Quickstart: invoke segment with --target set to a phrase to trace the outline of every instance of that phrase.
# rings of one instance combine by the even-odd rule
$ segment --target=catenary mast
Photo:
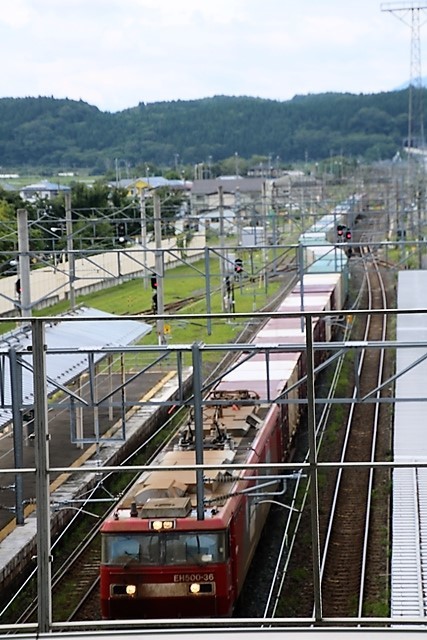
[[[421,54],[420,35],[420,30],[422,23],[422,15],[427,9],[427,3],[405,2],[387,2],[381,4],[381,10],[392,13],[405,24],[411,28],[411,44],[410,67],[409,96],[408,123],[408,134],[407,147],[410,157],[413,149],[418,149],[423,150],[425,146],[424,133],[422,94]]]

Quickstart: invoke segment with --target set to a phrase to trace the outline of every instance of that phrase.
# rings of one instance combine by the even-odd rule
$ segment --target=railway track
[[[330,471],[320,473],[319,509],[320,517],[322,617],[335,618],[361,617],[368,615],[387,615],[387,539],[389,487],[389,471],[355,467],[342,472]],[[309,483],[301,477],[289,490],[283,501],[283,506],[274,505],[266,529],[268,533],[254,562],[254,570],[239,608],[240,617],[251,615],[262,617],[309,618],[313,616],[314,593],[310,533]],[[340,406],[326,403],[333,396],[341,378],[351,378],[355,365],[345,366],[345,357],[337,365],[333,380],[329,382],[324,404],[319,408],[316,420],[316,433],[319,461],[359,463],[385,459],[390,446],[390,417],[385,404],[363,402]],[[359,307],[367,310],[365,327],[348,325],[343,340],[384,340],[387,331],[383,314],[369,314],[370,309],[387,309],[387,297],[378,257],[369,249],[363,249],[360,258],[356,258],[354,280],[362,278],[365,284],[359,296]],[[354,388],[339,394],[355,399],[364,397],[380,384],[385,366],[392,367],[391,356],[377,349],[357,354],[358,364]],[[305,459],[306,450],[302,448],[299,460]],[[342,416],[346,407],[348,416]]]
[[[58,540],[53,544],[52,551],[53,558],[52,579],[52,608],[54,621],[89,620],[100,620],[99,594],[98,590],[101,547],[99,530],[103,520],[114,508],[114,496],[110,494],[111,500],[104,501],[109,479],[117,483],[117,476],[123,474],[108,474],[100,479],[99,484],[87,496],[79,511]],[[11,613],[6,606],[3,614],[12,619],[14,624],[22,624],[35,621],[37,613],[37,597],[32,586],[36,578],[35,569],[11,601]],[[122,462],[123,466],[134,464],[148,464],[170,436],[172,430],[164,425],[149,437],[131,457]],[[128,489],[135,479],[133,474],[115,488],[120,494]],[[15,617],[13,611],[13,599],[18,613]],[[162,432],[161,443],[159,439],[159,433]]]
[[[89,555],[86,550],[83,550],[83,558],[77,556],[68,570],[61,577],[63,582],[67,584],[72,583],[79,579],[79,567],[83,565],[85,573],[91,573],[93,578],[91,582],[87,584],[85,592],[68,616],[68,620],[90,621],[100,618],[99,573],[100,558],[98,558],[98,565],[96,568],[96,575],[91,571],[92,565],[92,560],[90,554],[90,550],[93,545],[91,539],[88,543]],[[210,380],[215,378],[228,368],[230,361],[234,356],[231,354],[223,359],[216,365],[209,375],[205,382],[209,383]],[[270,310],[275,308],[278,303],[278,299],[284,295],[284,289],[275,298],[270,301],[263,310]],[[237,341],[246,341],[254,331],[254,327],[249,327],[242,332]],[[291,274],[288,282],[285,288],[286,293],[294,284],[295,278]],[[100,543],[99,536],[97,536],[98,544],[96,553],[99,555]]]
[[[374,482],[374,471],[367,467],[356,466],[352,468],[339,469],[336,475],[335,487],[323,547],[321,577],[324,617],[362,617],[366,592],[367,559],[372,549],[370,545],[372,497]],[[380,404],[361,402],[350,405],[346,423],[341,454],[339,462],[357,463],[374,461],[376,457],[376,447],[380,415]],[[365,397],[382,382],[384,366],[384,351],[379,349],[369,350],[362,349],[357,355],[358,359],[356,380],[352,393],[353,399]],[[387,309],[387,302],[384,284],[374,255],[367,250],[363,253],[367,285],[368,309]],[[372,315],[367,313],[363,340],[386,340],[386,317],[382,315]]]
[[[268,277],[273,279],[279,276],[286,278],[291,282],[295,282],[297,279],[296,274],[297,272],[296,259],[285,254],[285,256],[275,262],[274,270],[270,272]],[[170,302],[165,303],[164,308],[164,313],[172,315],[206,298],[206,291],[202,290],[196,292],[191,296]],[[153,307],[141,310],[133,315],[148,315],[153,314]],[[221,293],[221,287],[217,287],[211,291],[212,294]],[[250,276],[245,276],[242,281],[244,285],[250,280]],[[240,286],[241,283],[235,283],[235,286]],[[266,307],[271,309],[271,303]]]
[[[91,527],[89,531],[75,550],[69,555],[63,556],[61,550],[61,540],[52,548],[55,561],[52,580],[53,621],[91,621],[100,619],[99,574],[101,542],[98,532],[103,519],[106,514],[96,515],[98,519],[95,527]],[[20,608],[21,613],[14,620],[14,624],[21,624],[34,621],[37,613],[37,598],[31,598],[31,602]],[[229,358],[227,357],[217,364],[206,381],[218,375],[229,366]],[[236,341],[247,340],[254,327],[248,327]],[[91,500],[95,496],[95,492],[87,497],[87,503],[82,505],[82,516],[88,510]],[[293,273],[289,273],[289,281],[285,288],[286,292],[294,283]],[[265,309],[273,309],[277,304],[277,299],[269,301]],[[174,311],[182,307],[182,300],[172,306]],[[18,598],[25,598],[25,586]],[[195,301],[198,297],[195,296],[185,302]],[[149,460],[144,459],[142,464],[149,464]],[[31,577],[26,586],[30,587]],[[279,297],[284,294],[283,289]],[[129,464],[128,460],[123,464]]]
[[[76,590],[76,597],[72,606],[70,602],[69,612],[65,613],[63,606],[58,611],[61,620],[69,619],[88,620],[100,619],[98,600],[97,585],[99,561],[93,561],[93,551],[88,551],[89,555],[85,561],[84,555],[74,562],[73,574],[69,568],[67,573],[62,572],[61,581],[73,586],[79,584],[79,594]],[[59,578],[57,584],[55,581],[54,592],[54,598],[59,589]],[[87,578],[93,575],[93,579]],[[97,544],[99,550],[99,541]],[[84,574],[85,580],[82,579]],[[85,583],[83,589],[83,581]]]

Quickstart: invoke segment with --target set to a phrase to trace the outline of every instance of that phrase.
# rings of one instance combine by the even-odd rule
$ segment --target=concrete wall
[[[75,260],[75,275],[74,288],[76,295],[84,295],[113,285],[144,274],[145,270],[153,270],[155,262],[155,243],[147,243],[147,250],[143,250],[139,245],[120,250],[114,250],[98,254],[93,253],[84,257]],[[31,298],[34,308],[42,308],[68,298],[70,289],[69,266],[64,252],[61,262],[54,266],[48,266],[38,269],[32,269],[30,276]],[[165,268],[170,268],[183,263],[179,260],[185,259],[190,262],[203,258],[206,237],[202,234],[194,235],[185,248],[178,247],[176,238],[169,238],[162,241]],[[15,285],[18,275],[5,277],[0,279],[0,315],[7,316],[17,316]]]

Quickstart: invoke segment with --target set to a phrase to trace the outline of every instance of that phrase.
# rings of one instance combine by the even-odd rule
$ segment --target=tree
[[[350,130],[353,132],[362,132],[368,134],[388,134],[393,131],[395,127],[394,120],[390,115],[383,110],[375,107],[363,107],[350,119],[349,124]]]

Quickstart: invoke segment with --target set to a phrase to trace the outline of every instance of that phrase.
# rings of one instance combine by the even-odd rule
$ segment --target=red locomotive
[[[242,357],[238,366],[225,375],[209,396],[209,403],[203,407],[203,434],[202,455],[199,446],[197,459],[216,469],[203,471],[202,477],[194,470],[165,471],[161,468],[195,464],[197,447],[194,424],[191,418],[170,445],[157,456],[152,471],[144,473],[102,527],[101,603],[103,617],[107,619],[150,618],[230,617],[240,593],[268,513],[269,503],[259,496],[275,489],[278,480],[267,477],[274,473],[224,469],[223,464],[246,464],[271,463],[288,460],[299,419],[301,404],[278,404],[273,400],[287,388],[291,388],[305,374],[304,354],[292,352],[273,352],[267,360],[264,353]],[[304,311],[340,310],[342,306],[341,274],[329,274],[304,276]],[[302,344],[304,336],[299,318],[272,318],[260,330],[253,342],[257,344]],[[279,311],[298,311],[301,296],[298,285],[282,302]],[[313,327],[315,342],[331,340],[330,326],[318,318]],[[302,384],[289,391],[289,398],[305,397]]]

